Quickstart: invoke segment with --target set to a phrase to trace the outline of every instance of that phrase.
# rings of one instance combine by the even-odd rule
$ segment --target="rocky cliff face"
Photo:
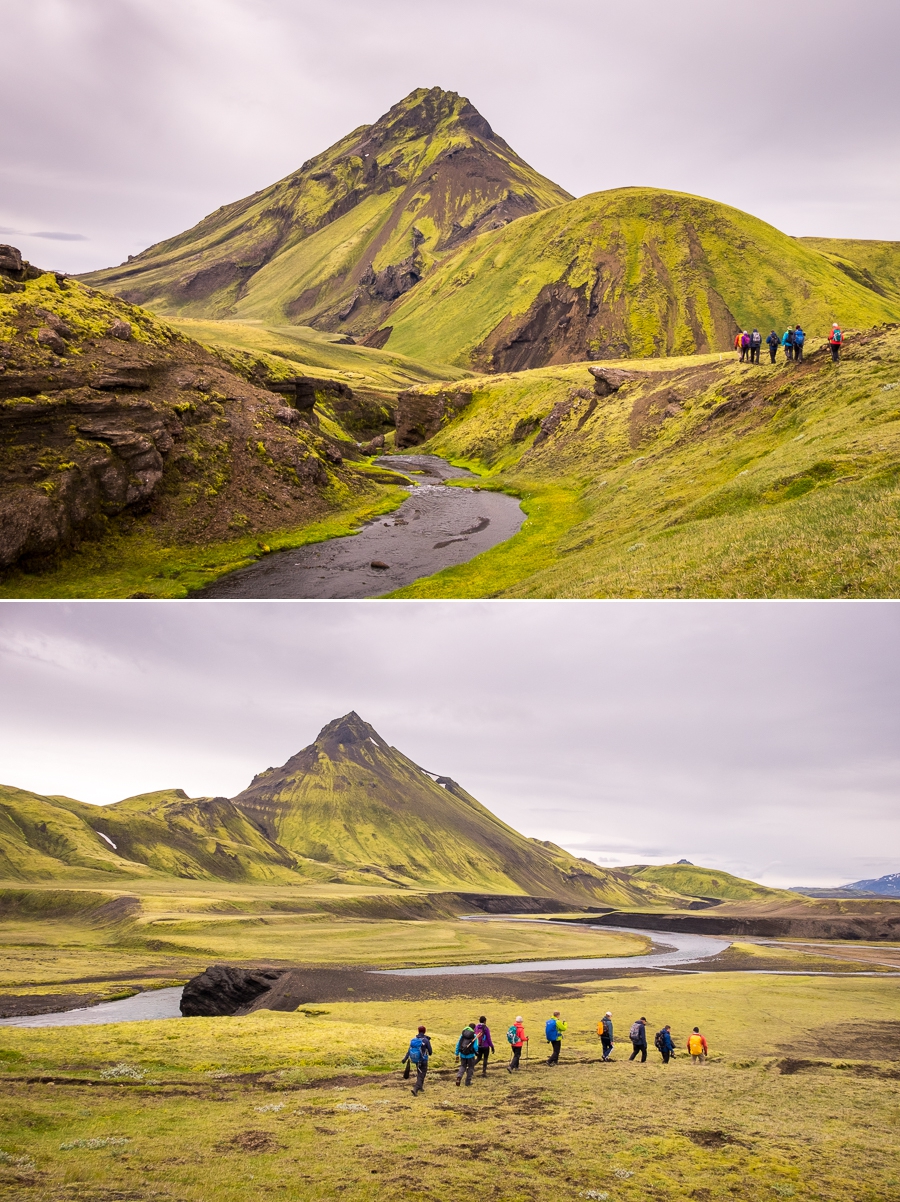
[[[188,541],[204,541],[304,521],[327,509],[326,492],[342,475],[342,452],[318,432],[295,382],[278,394],[237,374],[221,359],[132,306],[95,292],[78,282],[31,268],[9,247],[0,248],[0,568],[57,553],[84,538],[102,534],[116,515],[130,515]]]

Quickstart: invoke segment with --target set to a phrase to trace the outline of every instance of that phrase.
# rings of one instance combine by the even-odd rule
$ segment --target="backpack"
[[[477,1043],[477,1038],[473,1031],[464,1031],[460,1037],[458,1054],[462,1057],[474,1056]]]
[[[558,1038],[558,1029],[555,1017],[546,1021],[545,1032],[547,1041],[551,1042]]]
[[[787,330],[785,336],[785,345],[793,345],[795,338],[793,330]]]
[[[834,329],[832,332],[832,342],[839,345],[842,341],[842,331],[839,329]]]
[[[691,1055],[699,1055],[703,1054],[703,1048],[702,1039],[699,1034],[693,1034],[689,1037],[688,1044],[688,1049]]]
[[[662,1052],[665,1048],[665,1034],[664,1030],[661,1030],[655,1034],[654,1044],[656,1049]]]
[[[642,1041],[645,1037],[645,1033],[643,1025],[637,1021],[632,1024],[630,1031],[629,1036],[632,1041]]]
[[[762,341],[761,335],[758,331],[754,331],[750,336],[750,342],[752,346],[760,346]]]
[[[514,1023],[508,1030],[506,1034],[507,1039],[510,1044],[514,1044],[518,1038],[518,1033],[516,1025]]]
[[[413,1064],[427,1063],[428,1059],[428,1054],[424,1038],[417,1036],[410,1041],[409,1052],[409,1059]]]
[[[801,330],[796,330],[794,334],[793,340],[795,345],[802,346],[805,341],[805,333]]]

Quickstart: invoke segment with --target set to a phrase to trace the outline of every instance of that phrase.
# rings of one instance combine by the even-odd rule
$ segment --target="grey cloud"
[[[0,0],[0,35],[18,51],[7,59],[0,85],[3,110],[17,115],[0,130],[1,220],[20,228],[83,229],[91,244],[57,248],[57,257],[71,270],[107,265],[189,226],[219,205],[273,182],[353,128],[373,120],[414,87],[438,85],[465,93],[527,161],[577,194],[628,184],[649,184],[700,193],[743,208],[795,234],[900,238],[900,80],[893,61],[900,31],[900,8],[879,1],[759,0],[751,8],[719,0],[686,0],[676,7],[653,0],[530,0],[383,0],[378,6],[359,0],[329,6],[308,0],[36,0]],[[40,62],[42,87],[34,88],[33,65]]]
[[[796,604],[476,603],[437,604],[8,604],[0,609],[0,661],[5,682],[0,748],[7,783],[104,802],[154,788],[180,785],[192,793],[235,794],[261,768],[286,761],[332,717],[354,708],[419,764],[450,774],[513,826],[609,863],[688,857],[781,884],[832,883],[896,869],[900,860],[899,609],[891,603]]]

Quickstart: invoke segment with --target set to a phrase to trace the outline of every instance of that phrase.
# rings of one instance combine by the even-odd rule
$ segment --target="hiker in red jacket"
[[[739,330],[735,337],[733,345],[735,350],[739,352],[740,361],[743,361],[742,340],[742,334]]]
[[[475,1027],[475,1031],[478,1038],[478,1051],[476,1059],[476,1067],[479,1061],[482,1065],[482,1076],[486,1076],[490,1054],[495,1052],[490,1030],[487,1024],[486,1016],[481,1015]]]
[[[840,361],[840,351],[843,339],[843,334],[839,325],[835,322],[833,326],[828,340],[832,356],[832,361],[836,363]]]
[[[522,1016],[517,1016],[514,1023],[509,1029],[507,1037],[512,1049],[512,1059],[507,1067],[509,1072],[518,1071],[520,1059],[523,1046],[528,1042],[528,1037],[524,1031]]]

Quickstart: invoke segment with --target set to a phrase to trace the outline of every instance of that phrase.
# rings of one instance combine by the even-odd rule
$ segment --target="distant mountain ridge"
[[[128,878],[134,876],[284,883],[309,879],[406,888],[456,889],[553,897],[578,905],[600,902],[610,906],[676,904],[678,899],[665,889],[577,858],[552,843],[526,838],[500,820],[451,779],[425,771],[387,743],[355,712],[327,724],[314,742],[278,768],[264,770],[236,798],[190,798],[179,789],[143,794],[105,807],[62,797],[46,797],[9,787],[0,787],[0,878],[27,881]]]
[[[621,187],[575,199],[520,158],[465,97],[436,88],[415,90],[372,125],[358,128],[284,179],[209,215],[188,231],[157,244],[121,265],[81,277],[88,283],[166,316],[314,327],[432,362],[501,373],[587,359],[679,355],[729,350],[736,330],[757,326],[764,331],[799,322],[812,334],[828,331],[833,319],[857,330],[900,319],[900,244],[791,238],[747,213],[707,199],[657,188]]]
[[[900,873],[891,873],[878,878],[857,881],[846,885],[830,889],[810,887],[793,887],[791,891],[811,897],[828,898],[849,898],[855,895],[870,897],[900,897]]]

